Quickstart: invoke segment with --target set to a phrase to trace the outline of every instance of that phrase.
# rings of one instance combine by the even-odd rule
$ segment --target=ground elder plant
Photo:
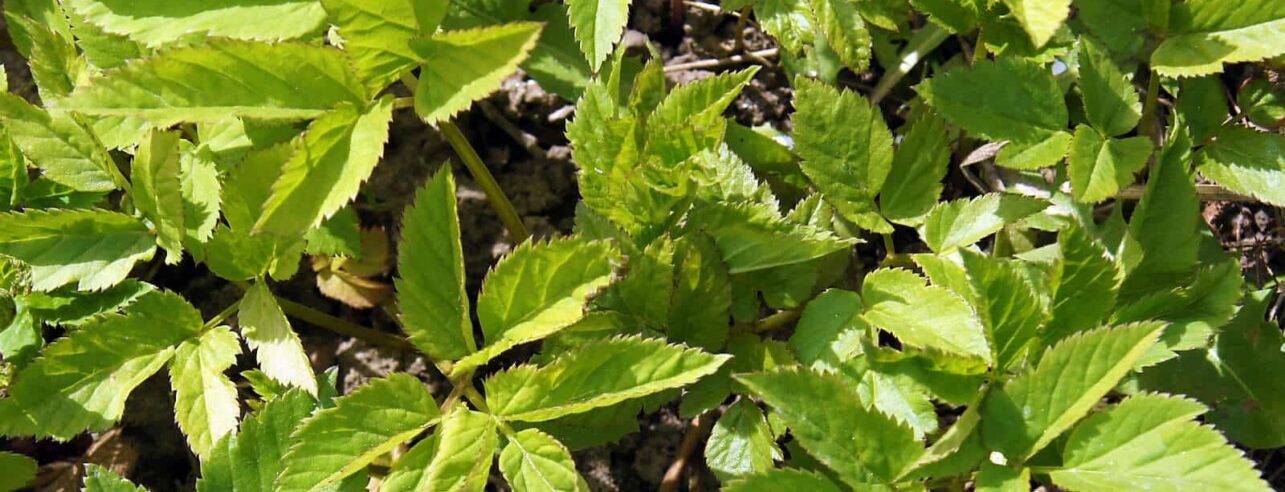
[[[1285,50],[1285,3],[1277,1],[935,0],[761,0],[728,2],[720,8],[775,39],[775,61],[747,54],[698,80],[673,85],[660,50],[617,47],[629,17],[630,2],[587,0],[545,3],[424,0],[6,0],[4,14],[14,46],[27,60],[40,103],[4,91],[0,108],[0,436],[60,441],[112,432],[139,404],[129,396],[149,378],[169,380],[173,415],[195,466],[189,485],[199,491],[444,490],[590,491],[572,451],[615,443],[640,429],[640,416],[668,408],[691,423],[660,489],[743,491],[1061,490],[1267,491],[1266,471],[1245,452],[1285,447],[1285,396],[1279,278],[1248,277],[1202,218],[1201,202],[1228,199],[1285,207],[1285,114],[1279,69]],[[567,128],[580,196],[569,235],[534,238],[453,118],[519,71],[576,106]],[[469,289],[454,174],[444,165],[418,187],[392,238],[361,229],[353,202],[380,161],[397,111],[412,111],[451,145],[517,245]],[[424,356],[435,374],[391,373],[340,395],[334,370],[317,371],[296,330],[299,322]],[[729,107],[766,70],[784,74],[793,91],[789,122],[752,128],[728,118]],[[321,291],[356,308],[384,307],[402,333],[373,330],[280,295],[307,256]],[[178,294],[152,279],[179,264],[197,265],[241,293],[203,314],[211,300]],[[35,486],[38,457],[0,450],[0,491]],[[75,478],[88,491],[142,490],[126,477],[89,459]],[[388,273],[395,262],[392,288],[368,279]]]

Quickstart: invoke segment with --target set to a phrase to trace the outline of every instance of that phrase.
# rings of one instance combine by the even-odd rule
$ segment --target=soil
[[[508,79],[500,90],[457,120],[537,239],[570,233],[578,193],[570,149],[564,134],[572,103],[549,93],[519,75]],[[173,420],[172,395],[167,378],[160,374],[144,383],[128,401],[125,417],[118,431],[82,436],[65,443],[25,440],[0,441],[0,447],[37,457],[42,464],[43,490],[69,490],[80,483],[77,462],[88,461],[110,466],[156,492],[193,490],[198,465]],[[397,238],[401,214],[421,185],[446,162],[454,166],[469,289],[475,296],[485,272],[514,245],[498,218],[444,140],[409,111],[401,111],[394,119],[384,161],[374,172],[355,206],[364,227],[382,226]],[[574,452],[578,468],[594,491],[654,491],[677,454],[689,423],[678,417],[674,404],[643,417],[642,431],[612,444]],[[624,43],[642,53],[649,41],[669,64],[723,58],[737,53],[735,17],[687,7],[681,26],[671,22],[669,0],[636,0]],[[345,338],[301,322],[294,322],[318,370],[338,366],[340,391],[348,392],[370,379],[396,371],[416,374],[441,398],[449,388],[442,376],[418,353],[375,347],[363,341]],[[1226,247],[1240,252],[1246,276],[1261,283],[1285,271],[1285,230],[1279,209],[1256,204],[1217,202],[1206,205],[1204,216]],[[777,67],[761,70],[727,113],[746,126],[767,124],[788,132],[791,92],[785,73]],[[154,282],[183,294],[210,316],[240,297],[240,290],[188,261],[176,267],[161,269]],[[318,293],[312,272],[304,265],[293,279],[274,288],[279,295],[376,329],[397,332],[389,315],[381,310],[355,310]],[[9,45],[0,51],[13,91],[33,101],[37,99],[25,62]],[[1285,487],[1285,458],[1279,450],[1252,453],[1277,487]],[[703,465],[697,449],[691,462],[689,483],[709,491],[718,483]],[[743,31],[746,50],[773,48],[772,41],[751,25]],[[707,77],[714,71],[694,70],[667,73],[674,85]],[[948,177],[947,197],[974,193],[960,175]],[[874,264],[883,253],[877,246],[859,248],[863,263]],[[508,490],[502,479],[493,475],[490,489]],[[908,231],[899,231],[897,242],[915,237]],[[244,354],[237,370],[253,367]],[[1278,301],[1271,314],[1278,318],[1282,307]]]

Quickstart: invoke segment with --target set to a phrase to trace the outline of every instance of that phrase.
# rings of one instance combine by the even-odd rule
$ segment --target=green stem
[[[414,101],[413,97],[398,97],[393,101],[393,105],[394,109],[399,109],[412,108],[414,105]]]
[[[322,328],[343,335],[360,339],[375,345],[394,349],[409,350],[415,347],[404,338],[370,328],[335,317],[312,308],[274,295],[275,299],[284,313]],[[241,281],[231,282],[244,291],[249,289],[249,284]]]
[[[1159,147],[1160,139],[1160,133],[1157,126],[1158,116],[1157,112],[1159,89],[1159,76],[1153,69],[1149,74],[1146,98],[1142,112],[1141,131],[1152,140],[1155,145]]]
[[[239,308],[240,300],[238,300],[225,308],[204,324],[201,331],[203,332],[215,327],[236,313]]]
[[[902,51],[897,65],[884,73],[871,93],[870,98],[872,104],[878,104],[904,76],[922,60],[926,54],[932,51],[938,46],[949,36],[948,32],[932,23],[928,23],[913,35],[909,43]]]
[[[479,156],[476,151],[456,125],[450,121],[443,121],[438,124],[439,129],[459,156],[500,217],[515,242],[520,243],[526,241],[530,235],[517,211]]]
[[[531,236],[516,210],[472,145],[454,123],[448,120],[437,123],[438,128],[468,169],[505,225],[515,242],[520,243],[525,241]],[[417,89],[417,79],[409,72],[404,72],[401,77],[402,84],[414,95]]]
[[[801,310],[797,309],[791,309],[778,312],[748,324],[737,327],[737,331],[744,333],[761,333],[774,330],[782,327],[794,321],[799,318],[801,314]]]

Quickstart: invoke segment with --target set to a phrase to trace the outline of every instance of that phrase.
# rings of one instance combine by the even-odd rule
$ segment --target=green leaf
[[[811,0],[812,12],[817,25],[840,60],[855,73],[862,73],[868,68],[871,48],[871,36],[858,10],[858,4],[840,0]]]
[[[1162,75],[1173,77],[1197,76],[1221,72],[1223,63],[1253,62],[1285,53],[1285,46],[1280,43],[1279,34],[1285,23],[1285,7],[1272,0],[1252,0],[1229,3],[1216,0],[1198,0],[1175,5],[1172,14],[1171,34],[1151,54],[1151,66]]]
[[[310,230],[305,237],[306,245],[305,252],[310,255],[320,255],[353,259],[362,257],[362,232],[358,217],[352,206],[348,206],[341,209],[314,229]]]
[[[1046,316],[1037,294],[1039,290],[1025,280],[1018,264],[961,249],[960,254],[976,295],[974,304],[991,343],[995,367],[1002,370],[1012,367],[1024,357],[1031,342],[1038,339],[1038,333]]]
[[[481,492],[486,485],[499,441],[495,420],[488,415],[459,407],[445,418],[434,435],[419,442],[394,464],[381,489],[386,492],[412,491],[423,492],[451,491],[456,492]]]
[[[542,26],[533,22],[515,22],[484,28],[440,32],[412,43],[412,47],[423,62],[414,100],[416,113],[430,125],[446,120],[498,89],[502,81],[513,73],[536,45]]]
[[[259,119],[303,119],[314,118],[343,103],[365,106],[368,96],[346,56],[339,50],[310,44],[290,42],[273,44],[230,40],[215,40],[197,46],[168,49],[153,56],[107,72],[78,87],[60,106],[81,113],[102,116],[141,116],[158,127],[167,127],[179,122],[212,122],[229,117],[245,117]]]
[[[1060,89],[1051,72],[1032,62],[1006,57],[1002,57],[994,61],[982,61],[969,68],[956,68],[937,75],[916,87],[917,91],[937,112],[954,124],[970,132],[992,140],[1010,140],[1018,142],[1031,142],[1044,139],[1065,128],[1068,120],[1068,112]]]
[[[382,156],[393,108],[392,97],[385,96],[364,110],[351,107],[341,107],[313,121],[301,138],[293,144],[294,152],[281,169],[254,228],[255,232],[267,232],[280,237],[294,237],[316,226],[340,210],[355,196]]]
[[[31,266],[32,288],[41,291],[51,290],[71,282],[77,282],[79,290],[100,290],[116,284],[125,278],[136,261],[149,257],[155,248],[155,238],[138,218],[100,209],[70,210],[52,209],[0,214],[0,253],[22,261]]]
[[[693,156],[719,147],[724,137],[727,119],[722,115],[759,70],[756,66],[743,70],[725,73],[679,86],[666,96],[646,120],[646,143],[648,152],[660,157],[662,166],[673,166]],[[720,148],[712,154],[720,157],[722,161],[732,160],[724,150]]]
[[[1220,77],[1213,75],[1199,77],[1179,79],[1179,92],[1176,107],[1182,121],[1190,131],[1190,137],[1196,142],[1206,142],[1222,129],[1224,123],[1230,117],[1228,104],[1227,89]]]
[[[284,466],[282,460],[290,448],[290,436],[299,422],[312,413],[317,404],[309,395],[294,388],[271,400],[260,410],[242,421],[239,432],[228,434],[215,443],[201,464],[201,476],[196,485],[199,492],[271,492],[276,490],[275,479]]]
[[[974,0],[910,0],[910,4],[916,9],[926,14],[929,20],[955,34],[966,34],[975,28],[981,10],[979,4]]]
[[[85,464],[85,477],[82,490],[85,492],[146,492],[145,488],[137,486],[125,479],[121,477],[108,468],[91,463]]]
[[[102,70],[121,67],[129,60],[145,57],[152,53],[151,49],[125,36],[108,32],[98,25],[90,22],[71,8],[71,2],[65,2],[62,9],[68,18],[72,32],[76,39],[76,44],[81,48],[89,65]]]
[[[734,478],[770,471],[774,468],[773,458],[780,458],[781,454],[775,443],[775,439],[761,410],[747,399],[740,399],[723,413],[715,424],[705,445],[705,461],[721,482]]]
[[[316,0],[216,0],[188,4],[157,0],[66,0],[64,6],[109,33],[123,35],[149,46],[156,47],[172,42],[213,37],[265,41],[276,41],[299,38],[320,32],[326,14]]]
[[[727,482],[722,490],[726,492],[769,492],[785,490],[803,490],[815,492],[839,492],[840,490],[834,483],[817,473],[795,469],[786,468],[771,470],[763,474],[751,475],[733,481]]]
[[[224,372],[234,364],[241,349],[238,339],[227,327],[218,327],[205,332],[198,337],[185,341],[177,348],[169,365],[172,385],[175,391],[175,412],[178,424],[186,436],[189,446],[198,457],[205,457],[217,440],[235,430],[240,416],[240,408],[236,388]]]
[[[413,343],[433,360],[446,361],[458,359],[476,351],[465,281],[464,264],[456,205],[455,182],[448,166],[444,166],[417,194],[414,203],[405,213],[399,250],[397,288],[398,303],[402,311],[403,325]]]
[[[656,340],[630,337],[608,339],[589,342],[544,366],[522,365],[500,372],[485,381],[486,399],[492,414],[505,420],[538,422],[578,413],[689,384],[716,371],[730,356],[709,354]]]
[[[1005,226],[1021,220],[1046,208],[1049,204],[1042,200],[1021,195],[1001,193],[992,193],[969,199],[960,199],[939,203],[929,212],[920,228],[920,233],[926,243],[934,252],[945,253],[969,246],[998,231]]]
[[[803,52],[806,45],[811,45],[816,32],[812,18],[812,13],[807,0],[758,0],[753,3],[754,15],[763,31],[768,34],[789,52],[797,54]]]
[[[1130,240],[1126,242],[1120,254],[1123,264],[1131,266],[1122,293],[1131,294],[1173,282],[1187,275],[1196,265],[1200,240],[1199,229],[1203,223],[1199,211],[1201,205],[1195,191],[1194,175],[1190,167],[1190,140],[1181,131],[1169,140],[1149,173],[1146,191],[1130,218],[1129,231]]]
[[[50,292],[32,292],[22,296],[30,310],[44,323],[53,326],[79,326],[101,314],[119,312],[147,293],[155,291],[155,287],[145,282],[128,279],[113,287],[95,292],[79,292],[67,286]]]
[[[1031,170],[1055,165],[1065,157],[1072,142],[1072,135],[1064,131],[1060,131],[1042,140],[1028,143],[1024,142],[1009,142],[1001,148],[995,157],[995,163],[1000,166],[1012,169]]]
[[[131,167],[131,196],[140,212],[151,221],[157,233],[157,241],[166,252],[166,264],[175,264],[182,260],[182,243],[185,233],[185,218],[180,176],[179,133],[151,130],[139,145]]]
[[[211,236],[220,216],[222,186],[217,165],[210,154],[199,149],[182,140],[179,145],[183,152],[180,158],[180,167],[181,193],[184,213],[185,235],[185,244],[207,242]]]
[[[800,78],[794,102],[796,110],[793,117],[796,150],[803,159],[801,166],[804,172],[823,195],[827,202],[835,206],[845,217],[864,228],[880,232],[891,232],[890,226],[877,214],[874,200],[889,174],[893,160],[891,135],[879,110],[855,92],[836,90],[817,82]]]
[[[485,280],[477,301],[477,314],[485,342],[481,350],[460,360],[452,370],[453,376],[478,367],[504,351],[521,344],[542,339],[581,320],[590,297],[611,281],[611,248],[605,243],[573,238],[545,242],[529,241],[520,245],[497,265]]]
[[[1034,47],[1039,48],[1045,45],[1055,33],[1069,14],[1071,0],[1004,0],[1004,4],[1008,6],[1011,13],[1030,37]]]
[[[1066,443],[1061,467],[1049,473],[1055,485],[1071,490],[1125,491],[1134,490],[1178,491],[1186,490],[1266,491],[1271,489],[1254,468],[1254,464],[1214,429],[1195,422],[1193,418],[1207,411],[1203,405],[1183,398],[1154,394],[1145,394],[1129,398],[1108,410],[1087,418],[1072,431]]]
[[[581,491],[581,478],[575,468],[575,464],[569,451],[564,445],[551,436],[536,429],[526,429],[510,435],[508,444],[502,450],[499,457],[499,467],[503,475],[516,492],[536,491],[545,492]]]
[[[924,452],[923,444],[916,440],[911,429],[876,411],[866,408],[840,376],[784,367],[771,372],[736,375],[737,379],[768,403],[790,428],[794,436],[809,453],[837,473],[844,482],[859,491],[893,483],[903,476]]]
[[[568,5],[568,18],[577,40],[593,72],[597,72],[602,63],[613,50],[613,46],[621,39],[628,17],[630,0],[569,0]]]
[[[1132,83],[1126,79],[1105,49],[1091,37],[1083,36],[1080,39],[1080,71],[1079,85],[1087,118],[1092,126],[1106,136],[1118,136],[1128,132],[1136,126],[1141,116],[1141,104]]]
[[[116,189],[123,181],[111,158],[88,130],[65,112],[47,112],[11,94],[3,93],[0,97],[0,123],[25,157],[41,170],[47,179],[79,191],[101,192]]]
[[[732,299],[731,280],[714,243],[707,236],[692,234],[679,241],[675,258],[675,285],[668,311],[667,335],[669,339],[713,352],[722,346],[727,337]]]
[[[1152,141],[1144,136],[1121,139],[1109,138],[1103,139],[1097,130],[1081,124],[1076,130],[1069,157],[1067,171],[1075,200],[1086,203],[1097,203],[1114,197],[1117,192],[1133,182],[1135,173],[1145,167],[1153,149]]]
[[[1073,221],[1057,236],[1060,255],[1049,276],[1049,284],[1051,299],[1050,316],[1044,327],[1042,338],[1049,344],[1069,335],[1094,328],[1106,320],[1113,309],[1123,276],[1119,266],[1108,256],[1106,248],[1098,241],[1078,222]]]
[[[77,54],[76,44],[67,19],[57,0],[12,0],[4,4],[4,16],[7,23],[7,31],[19,53],[26,59],[43,100],[52,101],[69,93],[87,68]]]
[[[316,395],[318,390],[311,364],[298,336],[293,330],[266,283],[257,281],[246,292],[239,305],[238,318],[242,336],[251,350],[255,351],[259,366],[268,377],[278,382],[301,388],[311,395]]]
[[[1147,322],[1081,332],[1064,339],[1043,354],[1037,366],[1013,379],[989,394],[982,408],[982,433],[984,441],[992,450],[1002,453],[1010,464],[1021,463],[1045,447],[1079,420],[1129,372],[1135,363],[1153,344],[1164,327],[1163,323]]]
[[[868,330],[868,326],[860,316],[864,308],[859,295],[854,292],[838,289],[828,289],[817,296],[807,304],[788,342],[790,349],[801,364],[816,370],[838,370],[841,363],[861,353],[861,336]]]
[[[402,0],[322,0],[321,3],[342,40],[341,46],[351,56],[353,64],[368,88],[377,92],[396,80],[402,74],[418,64],[419,57],[410,47],[410,41],[422,35],[431,34],[437,30],[437,22],[421,26],[421,21],[431,21],[439,19],[421,19],[417,17],[417,9],[445,13],[447,2],[443,0],[418,1]]]
[[[1264,290],[1248,294],[1244,304],[1234,320],[1221,330],[1212,348],[1181,353],[1177,358],[1147,369],[1140,378],[1143,387],[1148,389],[1183,393],[1199,399],[1213,408],[1204,420],[1218,427],[1233,440],[1249,448],[1268,449],[1285,446],[1285,386],[1274,370],[1285,364],[1285,354],[1279,348],[1285,344],[1279,326],[1263,320],[1274,291]]]
[[[930,285],[921,277],[907,270],[886,268],[874,271],[866,276],[862,286],[862,295],[867,305],[863,318],[872,325],[893,334],[905,345],[936,350],[959,356],[983,361],[989,364],[993,360],[984,329],[965,300],[940,286]]]
[[[701,211],[696,221],[704,225],[723,255],[723,260],[731,275],[762,270],[810,261],[850,247],[856,240],[839,238],[824,229],[790,223],[780,216],[771,205],[748,203],[737,205],[709,207]]]
[[[975,480],[974,490],[978,492],[1026,492],[1030,490],[1030,468],[1023,468],[1017,470],[987,462],[983,462]]]
[[[1137,55],[1145,40],[1143,33],[1147,28],[1143,11],[1142,0],[1075,0],[1076,16],[1093,35],[1104,44],[1108,51],[1118,56]]]
[[[318,412],[306,420],[293,435],[294,445],[284,459],[285,467],[277,481],[280,490],[317,491],[361,470],[368,464],[386,452],[421,433],[439,418],[439,411],[432,397],[417,378],[403,373],[394,373],[383,379],[377,379],[351,393],[335,400],[335,406]]]
[[[640,249],[628,243],[620,245],[625,249],[626,273],[602,295],[598,297],[595,304],[633,318],[646,326],[658,328],[668,326],[671,304],[674,300],[675,280],[675,242],[668,236],[661,236]]]
[[[879,192],[879,206],[884,217],[895,223],[912,226],[918,225],[936,203],[943,189],[942,179],[947,175],[950,154],[944,120],[931,115],[925,115],[912,124],[897,149],[892,161],[890,171]]]
[[[1245,127],[1227,127],[1218,133],[1214,142],[1202,148],[1197,154],[1198,169],[1201,174],[1234,191],[1250,195],[1263,201],[1278,206],[1285,206],[1285,136],[1277,134],[1260,132]]]
[[[202,324],[199,312],[175,293],[157,292],[143,296],[121,314],[108,314],[95,319],[48,346],[41,356],[19,373],[9,391],[10,397],[0,401],[0,434],[11,436],[29,435],[67,440],[86,430],[102,431],[120,419],[128,396],[133,389],[164,366],[173,355],[175,346],[196,334]]]
[[[1172,352],[1207,347],[1215,330],[1223,325],[1235,315],[1242,291],[1243,278],[1239,273],[1239,261],[1227,260],[1200,267],[1188,284],[1169,289],[1157,289],[1152,293],[1116,307],[1111,319],[1115,324],[1144,320],[1155,320],[1169,322],[1168,326],[1154,349],[1138,362],[1139,368],[1175,356]]]
[[[20,490],[35,478],[38,464],[35,460],[20,454],[0,451],[0,490]]]

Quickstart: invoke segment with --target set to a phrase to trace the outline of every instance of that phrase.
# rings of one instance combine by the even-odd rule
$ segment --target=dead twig
[[[530,154],[541,161],[547,160],[547,152],[539,145],[537,137],[520,129],[506,117],[490,102],[483,100],[477,102],[485,117],[513,139]]]
[[[696,449],[710,432],[717,418],[717,410],[712,410],[693,419],[682,439],[678,453],[675,459],[667,470],[658,489],[659,492],[677,492],[686,468],[688,460]]]
[[[777,56],[780,51],[776,48],[759,50],[718,59],[708,59],[670,65],[664,67],[664,72],[672,72],[688,70],[710,69],[753,62],[757,59],[765,59]]]
[[[1195,187],[1198,198],[1203,202],[1222,201],[1246,203],[1260,203],[1259,199],[1237,193],[1217,185],[1203,184],[1197,184]],[[1126,200],[1140,200],[1145,193],[1146,185],[1132,185],[1120,191],[1116,196],[1117,199]]]

